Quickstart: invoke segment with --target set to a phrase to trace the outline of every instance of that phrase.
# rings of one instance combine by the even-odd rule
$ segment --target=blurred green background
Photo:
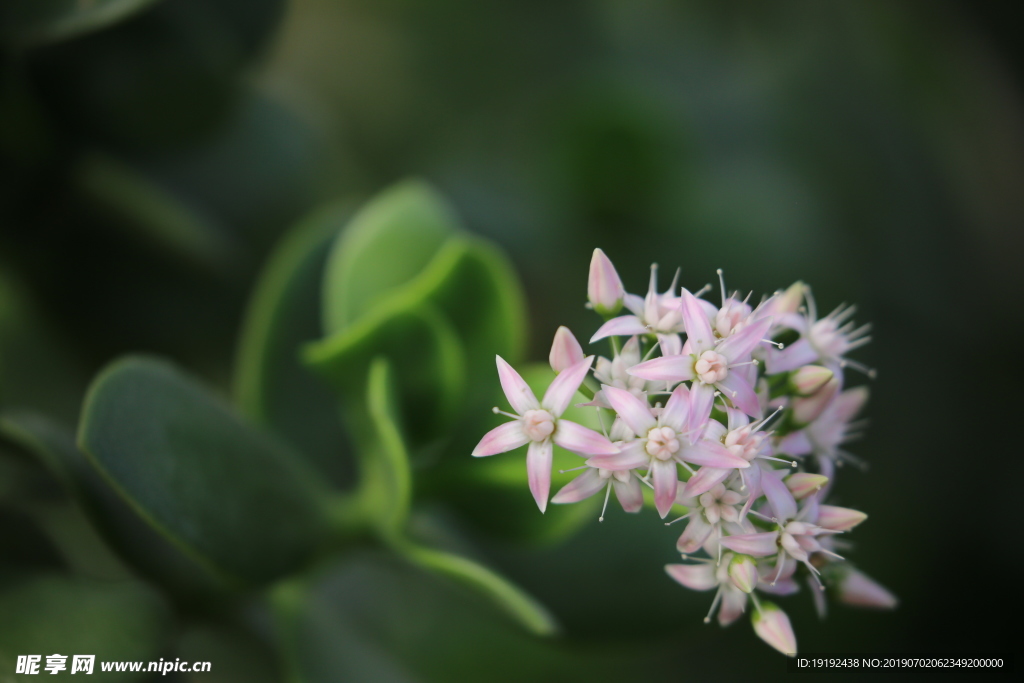
[[[1015,41],[1021,17],[1014,3],[614,0],[498,3],[457,0],[3,0],[0,11],[0,403],[4,410],[33,410],[73,428],[89,378],[119,354],[141,351],[166,356],[228,395],[246,301],[276,241],[305,215],[338,198],[356,204],[404,177],[424,177],[448,198],[470,228],[506,249],[525,286],[530,318],[529,358],[542,361],[558,324],[587,339],[599,321],[583,308],[590,252],[605,249],[631,291],[644,293],[652,260],[697,288],[723,267],[730,287],[767,293],[801,278],[812,285],[821,308],[854,302],[876,341],[856,356],[875,368],[868,435],[852,449],[870,463],[869,472],[844,471],[837,501],[869,512],[851,558],[902,600],[893,614],[837,608],[819,624],[806,594],[785,601],[804,652],[1010,653],[1011,635],[1001,620],[1020,615],[1014,573],[1021,564],[1017,487],[1024,478],[1018,435],[1017,351],[1024,289],[1024,55]],[[414,576],[393,559],[362,550],[314,590],[313,609],[293,627],[309,680],[337,681],[338,661],[364,656],[363,680],[617,679],[627,675],[703,679],[784,675],[785,663],[740,623],[726,630],[700,623],[711,596],[685,591],[664,576],[676,535],[645,516],[612,515],[560,543],[530,543],[486,533],[488,519],[451,521],[465,543],[547,605],[566,628],[556,642],[531,639],[439,579]],[[100,545],[50,477],[6,442],[0,461],[0,609],[4,619],[29,604],[82,605],[80,622],[138,633],[138,657],[211,659],[214,672],[177,680],[279,680],[287,667],[264,646],[279,636],[254,600],[213,608],[201,593],[178,593],[121,558],[96,556]],[[471,501],[482,516],[504,517],[503,502],[464,489],[434,496],[429,520],[448,519],[445,497]],[[126,622],[119,601],[151,605]],[[102,591],[75,592],[90,580],[102,581]]]

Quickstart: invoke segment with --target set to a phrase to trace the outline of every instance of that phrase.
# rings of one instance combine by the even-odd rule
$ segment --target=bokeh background
[[[868,435],[852,449],[871,464],[867,472],[847,471],[837,492],[841,502],[871,514],[855,536],[857,565],[894,591],[902,602],[892,614],[837,608],[820,624],[805,594],[786,601],[804,652],[1008,653],[1019,606],[1021,449],[1018,350],[1024,288],[1024,59],[1017,36],[1021,15],[1013,3],[788,0],[784,2],[632,0],[481,2],[460,0],[165,0],[138,3],[108,21],[53,19],[101,3],[5,1],[0,11],[0,395],[3,408],[35,409],[73,426],[88,381],[98,368],[124,352],[164,354],[226,393],[247,298],[269,251],[290,226],[326,201],[365,198],[403,177],[423,177],[449,197],[471,229],[505,248],[527,288],[531,358],[542,360],[558,324],[588,338],[599,322],[583,306],[590,253],[599,246],[614,260],[629,290],[644,293],[652,260],[693,289],[724,269],[730,287],[767,293],[801,278],[813,286],[821,309],[856,302],[859,320],[874,323],[874,343],[855,356],[875,369]],[[784,663],[741,622],[726,630],[701,624],[710,596],[686,592],[663,576],[676,533],[615,513],[559,544],[522,544],[466,529],[481,554],[551,607],[567,629],[558,643],[540,645],[502,622],[482,630],[423,669],[428,680],[456,680],[455,674],[571,680],[574,673],[732,680],[748,675],[783,676]],[[9,502],[20,495],[0,477],[0,574],[9,607],[25,568],[60,567],[39,526]],[[419,611],[403,640],[466,637],[462,626],[445,627],[444,586],[409,591]],[[258,625],[251,636],[234,636],[207,680],[245,680],[264,651]],[[344,635],[326,615],[308,637],[321,643],[320,680],[331,680],[331,657],[345,657]],[[217,618],[178,606],[177,643],[209,643]],[[323,605],[353,599],[341,584],[324,587]]]

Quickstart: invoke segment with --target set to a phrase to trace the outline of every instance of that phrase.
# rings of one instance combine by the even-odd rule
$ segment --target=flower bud
[[[730,579],[734,586],[745,593],[749,593],[753,591],[758,581],[758,574],[756,562],[750,555],[738,554],[734,556],[729,565],[728,572]]]
[[[797,281],[790,286],[785,292],[778,293],[775,298],[771,303],[771,314],[775,315],[792,314],[797,312],[803,302],[805,292],[807,288],[805,284],[801,281]]]
[[[798,369],[789,376],[790,390],[797,395],[803,397],[812,396],[834,377],[833,371],[820,365],[807,365]]]
[[[821,489],[828,481],[828,477],[820,474],[806,473],[795,473],[785,479],[785,484],[796,500],[801,500]]]
[[[556,332],[549,355],[549,361],[552,368],[557,374],[577,363],[584,360],[585,356],[581,346],[569,329],[561,325]]]
[[[865,574],[851,567],[847,570],[839,581],[837,597],[843,603],[854,606],[881,609],[893,609],[897,604],[898,600],[893,594]]]
[[[829,505],[820,505],[817,524],[822,527],[835,531],[848,531],[867,519],[866,513],[848,508],[840,507]]]
[[[794,398],[792,403],[793,419],[795,423],[802,426],[811,423],[820,416],[838,392],[840,385],[838,378],[832,376],[817,392],[810,396]]]
[[[751,616],[753,627],[757,635],[768,644],[780,652],[789,656],[796,656],[796,639],[788,616],[774,604],[769,602],[762,602],[753,612]]]
[[[588,284],[588,299],[593,309],[606,318],[612,317],[621,310],[625,293],[624,287],[613,265],[602,250],[598,248],[594,251],[591,263]]]

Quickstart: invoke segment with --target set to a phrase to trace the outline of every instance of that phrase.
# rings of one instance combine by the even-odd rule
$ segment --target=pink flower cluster
[[[586,356],[576,338],[563,326],[556,333],[549,359],[556,376],[540,402],[520,375],[499,356],[497,363],[501,385],[515,413],[503,413],[514,419],[486,434],[472,454],[485,457],[527,445],[527,469],[531,491],[542,513],[548,504],[554,443],[585,458],[581,473],[550,499],[553,504],[576,503],[604,491],[606,508],[612,490],[625,512],[639,512],[648,500],[663,519],[675,508],[686,525],[676,543],[684,563],[666,565],[667,574],[688,589],[716,592],[706,622],[715,614],[723,627],[733,622],[752,604],[751,617],[756,635],[784,654],[796,653],[796,640],[787,614],[757,593],[782,597],[799,591],[798,578],[805,578],[820,615],[824,616],[826,585],[842,603],[879,608],[893,608],[895,597],[836,553],[845,548],[841,537],[866,519],[865,513],[824,503],[834,482],[837,464],[858,461],[842,447],[857,434],[856,416],[869,396],[865,386],[844,387],[845,368],[872,372],[846,355],[869,341],[868,326],[857,328],[850,320],[854,307],[841,307],[819,319],[809,287],[799,282],[755,305],[722,287],[720,307],[701,297],[710,286],[693,293],[677,286],[678,274],[666,293],[657,292],[657,269],[653,266],[647,296],[627,294],[611,261],[600,249],[594,251],[588,287],[589,306],[606,320],[589,341],[611,340],[612,358]],[[561,417],[579,390],[609,426],[600,433]]]

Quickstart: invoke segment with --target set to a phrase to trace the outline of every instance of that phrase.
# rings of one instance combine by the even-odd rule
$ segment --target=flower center
[[[676,452],[680,449],[680,445],[679,441],[676,437],[675,431],[668,427],[657,427],[649,431],[646,450],[649,455],[664,461],[670,460]]]
[[[553,432],[555,428],[555,420],[553,416],[545,410],[528,410],[522,415],[523,430],[529,439],[536,442],[541,442],[547,439]]]
[[[725,435],[723,442],[727,449],[733,454],[743,458],[749,462],[757,456],[763,441],[763,435],[751,432],[750,426],[745,426],[738,429],[732,430]]]
[[[740,327],[747,315],[743,306],[730,299],[718,312],[715,317],[714,324],[714,331],[719,338],[724,338],[735,332],[739,331]]]
[[[701,354],[695,363],[694,368],[698,380],[706,384],[713,384],[724,380],[728,374],[728,361],[726,357],[712,350],[707,350]]]

